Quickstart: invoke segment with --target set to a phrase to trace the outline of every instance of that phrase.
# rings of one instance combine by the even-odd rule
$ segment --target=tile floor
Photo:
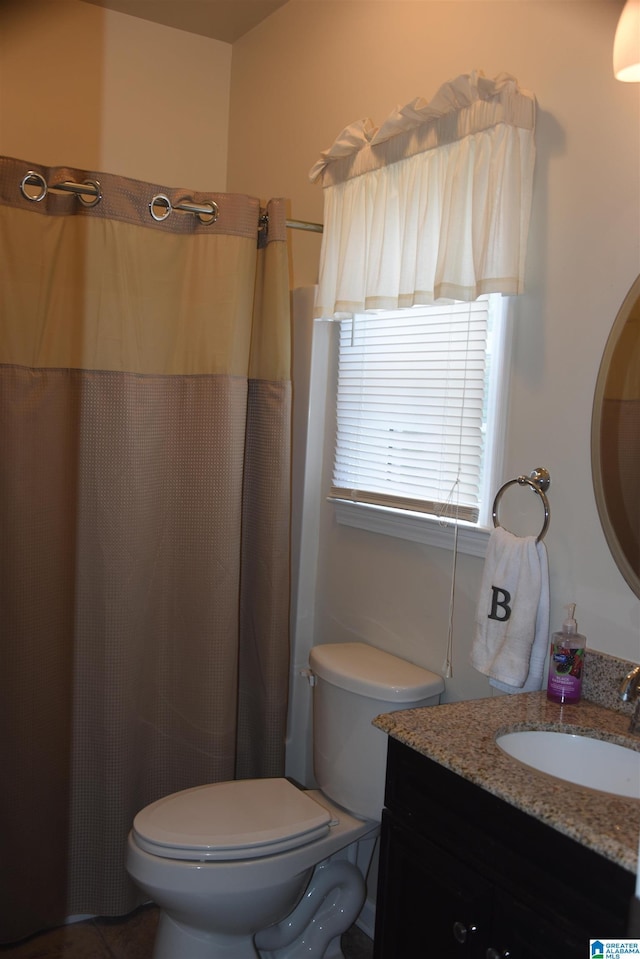
[[[0,959],[150,959],[153,939],[157,922],[157,909],[151,905],[138,910],[128,917],[113,919],[102,918],[66,926],[40,934],[13,946],[0,946]],[[373,959],[373,942],[359,929],[355,926],[343,936],[342,945],[345,959]]]

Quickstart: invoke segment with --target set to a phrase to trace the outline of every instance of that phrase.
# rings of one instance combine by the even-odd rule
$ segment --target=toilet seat
[[[331,824],[331,817],[327,809],[285,779],[239,780],[196,787],[166,796],[141,810],[134,819],[133,833],[136,843],[145,851],[158,857],[194,861],[214,861],[250,859],[269,856],[313,842],[327,834]]]

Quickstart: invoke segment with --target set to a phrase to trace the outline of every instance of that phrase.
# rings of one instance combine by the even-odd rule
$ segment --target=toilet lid
[[[330,814],[324,807],[285,779],[240,780],[196,787],[166,796],[141,810],[134,819],[133,831],[137,844],[146,851],[159,857],[188,860],[231,860],[264,857],[309,843],[327,834],[331,821]]]

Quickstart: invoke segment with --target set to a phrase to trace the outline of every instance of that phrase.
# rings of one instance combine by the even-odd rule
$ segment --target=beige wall
[[[164,185],[216,191],[226,189],[231,45],[151,23],[74,0],[7,0],[0,4],[0,154],[48,165],[66,165],[123,175]]]
[[[622,3],[617,0],[458,0],[292,0],[233,47],[229,172],[229,189],[289,196],[294,218],[322,219],[321,188],[308,184],[307,173],[319,154],[350,121],[370,115],[379,124],[394,107],[420,95],[430,98],[443,81],[476,68],[491,76],[505,70],[538,96],[537,157],[526,293],[517,304],[514,329],[514,354],[506,447],[505,480],[543,464],[551,471],[551,525],[547,538],[550,561],[552,627],[559,628],[565,603],[576,601],[579,625],[593,648],[640,661],[640,605],[613,564],[598,521],[590,472],[590,416],[599,360],[616,311],[640,269],[640,86],[615,82],[611,69],[613,35]],[[446,551],[334,525],[332,506],[322,503],[314,639],[341,640],[361,636],[440,672],[446,642],[451,555]],[[453,679],[447,682],[447,699],[488,693],[488,682],[467,665],[482,564],[480,559],[464,556],[458,562]],[[293,234],[293,285],[315,281],[319,238]]]

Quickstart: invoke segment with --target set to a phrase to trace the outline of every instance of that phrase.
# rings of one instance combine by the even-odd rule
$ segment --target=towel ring
[[[537,468],[528,476],[522,475],[507,482],[499,489],[493,503],[492,514],[494,527],[499,527],[498,512],[498,506],[503,493],[510,487],[515,484],[523,486],[528,485],[541,498],[544,509],[544,520],[542,528],[536,539],[536,543],[540,542],[544,537],[548,529],[550,518],[550,506],[545,492],[550,486],[550,474],[546,468]]]

